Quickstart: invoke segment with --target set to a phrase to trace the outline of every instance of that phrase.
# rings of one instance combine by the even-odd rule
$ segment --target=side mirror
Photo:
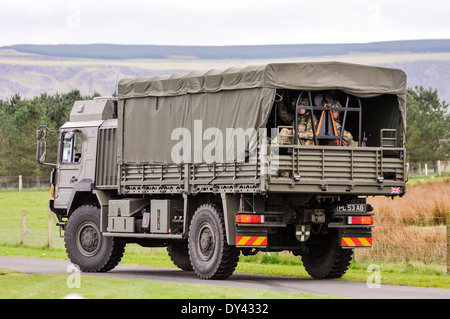
[[[56,166],[56,164],[48,163],[46,163],[46,142],[47,132],[56,132],[52,130],[51,130],[47,127],[43,125],[42,125],[38,127],[37,134],[36,133],[37,138],[37,142],[36,159],[38,163],[45,165]]]
[[[40,139],[39,141],[38,139],[37,148],[36,157],[37,161],[41,164],[45,164],[46,158],[46,140],[44,139]],[[39,135],[38,138],[39,140]]]

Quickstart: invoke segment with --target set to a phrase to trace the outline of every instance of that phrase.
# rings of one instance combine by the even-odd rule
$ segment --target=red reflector
[[[239,223],[264,223],[264,216],[262,215],[257,215],[243,214],[239,214],[241,215],[236,215],[236,222]]]
[[[373,216],[349,216],[348,219],[348,224],[363,225],[372,225],[373,223]]]

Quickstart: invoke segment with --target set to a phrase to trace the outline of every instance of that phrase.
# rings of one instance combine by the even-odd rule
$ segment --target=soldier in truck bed
[[[298,145],[313,145],[313,138],[314,136],[312,127],[310,110],[306,110],[301,108],[298,111]],[[278,110],[278,116],[286,123],[291,124],[294,128],[295,122],[295,115],[287,109],[282,100],[280,103]],[[293,130],[287,128],[283,128],[279,134],[279,144],[293,144],[293,138],[289,136],[294,134]],[[299,102],[299,106],[306,106],[309,104],[307,98],[301,98]],[[295,105],[296,101],[295,98],[292,102],[292,108],[295,112]],[[314,124],[317,125],[317,119],[313,114]]]
[[[344,131],[342,138],[342,146],[356,146],[359,144],[353,140],[353,137],[351,133],[345,130]],[[340,111],[336,110],[333,110],[332,113],[333,118],[336,129],[338,135],[340,135],[342,130],[342,126],[339,121],[339,115]],[[332,104],[332,108],[337,107],[342,107],[342,106],[339,101],[335,100],[336,101]],[[336,146],[337,144],[337,140],[330,140],[328,144],[329,145]]]

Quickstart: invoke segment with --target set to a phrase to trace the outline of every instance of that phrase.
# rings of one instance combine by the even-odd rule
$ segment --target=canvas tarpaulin
[[[140,78],[124,79],[120,81],[118,90],[120,99],[124,99],[154,96],[173,96],[198,93],[211,93],[226,90],[233,90],[264,87],[278,89],[309,90],[322,90],[339,89],[347,93],[360,97],[372,97],[383,94],[396,94],[403,102],[398,104],[401,111],[405,115],[406,81],[406,75],[402,70],[353,64],[336,62],[318,62],[316,63],[276,63],[258,66],[252,66],[241,68],[231,68],[224,70],[211,70],[207,72],[194,72],[187,74],[177,74],[170,76],[158,76],[146,78]]]
[[[119,129],[123,137],[118,149],[122,149],[123,153],[119,151],[119,162],[132,163],[162,163],[181,162],[174,160],[172,151],[176,151],[176,155],[184,156],[182,162],[211,162],[204,150],[207,145],[215,141],[223,146],[222,156],[215,161],[225,163],[227,155],[233,154],[239,157],[238,150],[227,149],[226,138],[230,128],[246,130],[250,128],[259,128],[266,122],[274,96],[275,90],[259,88],[246,90],[244,95],[242,91],[225,91],[212,94],[194,94],[165,97],[150,97],[124,100],[119,103]],[[180,143],[185,143],[180,151]],[[178,148],[173,150],[177,144]]]
[[[174,128],[185,128],[190,130],[193,139],[194,121],[202,120],[203,131],[212,127],[218,129],[225,134],[226,128],[259,128],[265,125],[271,110],[277,89],[306,90],[331,90],[336,89],[361,98],[371,98],[386,94],[396,95],[398,103],[394,106],[399,109],[405,129],[406,115],[406,75],[402,70],[334,62],[322,62],[318,63],[278,63],[240,68],[231,68],[224,70],[211,70],[207,72],[193,72],[188,74],[142,78],[124,79],[119,82],[119,132],[122,139],[119,142],[119,162],[149,163],[162,162],[171,162],[171,151],[176,142],[170,138]],[[192,153],[191,159],[198,156]]]

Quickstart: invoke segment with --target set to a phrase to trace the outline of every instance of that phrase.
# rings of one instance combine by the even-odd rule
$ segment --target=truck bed
[[[404,148],[368,147],[299,146],[280,146],[278,150],[272,146],[267,156],[260,155],[255,163],[239,163],[185,164],[181,165],[160,163],[129,163],[119,164],[117,168],[105,169],[105,165],[99,165],[103,170],[97,172],[97,176],[103,176],[105,172],[118,172],[118,178],[98,178],[97,189],[117,189],[120,194],[194,194],[198,192],[224,193],[267,193],[271,192],[304,193],[355,194],[368,195],[393,195],[393,187],[405,187],[405,152]],[[111,160],[105,155],[100,156],[108,165],[114,165],[115,161]],[[288,176],[283,177],[281,172],[287,172]],[[108,152],[111,157],[115,153]],[[106,146],[104,152],[109,150]],[[108,134],[108,138],[114,135]]]

